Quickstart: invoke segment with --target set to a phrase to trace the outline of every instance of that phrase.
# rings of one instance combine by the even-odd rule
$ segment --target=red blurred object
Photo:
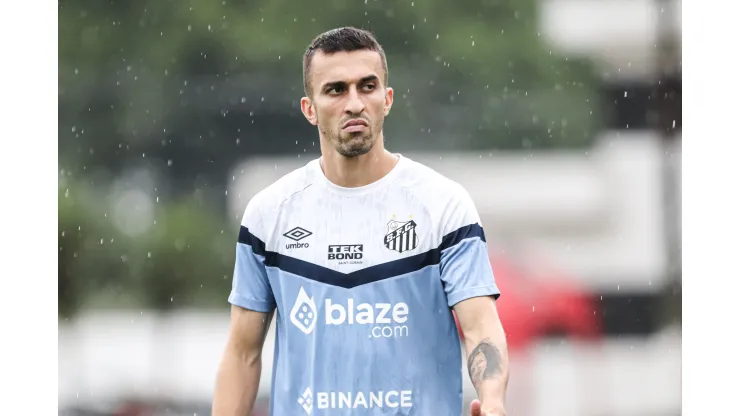
[[[507,336],[508,349],[512,351],[526,348],[534,341],[548,335],[557,335],[573,339],[598,339],[601,334],[601,323],[596,303],[587,290],[583,289],[573,280],[559,272],[550,270],[544,277],[535,278],[527,273],[524,268],[515,266],[513,262],[503,256],[491,256],[491,262],[497,285],[502,293],[497,303],[497,310]],[[457,317],[455,317],[461,339],[464,339]]]

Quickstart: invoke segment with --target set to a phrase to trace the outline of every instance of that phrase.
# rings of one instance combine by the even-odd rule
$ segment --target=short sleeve
[[[261,216],[254,198],[248,205],[241,224],[236,249],[235,265],[232,283],[232,289],[228,299],[231,304],[259,312],[271,312],[275,307],[275,301],[265,265],[265,242],[258,237],[263,226]]]
[[[440,272],[449,307],[452,307],[459,302],[473,297],[486,296],[494,296],[497,300],[501,293],[496,284],[490,260],[484,231],[476,208],[468,193],[464,189],[459,189],[453,202],[448,207],[442,218],[442,226],[445,233],[442,238],[440,264]]]

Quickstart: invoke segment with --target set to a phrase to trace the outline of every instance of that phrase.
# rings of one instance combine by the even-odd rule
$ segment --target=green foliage
[[[147,233],[133,238],[115,227],[105,209],[106,199],[92,188],[66,180],[59,186],[59,318],[71,318],[81,308],[91,305],[99,307],[131,307],[135,306],[164,310],[192,306],[224,306],[230,289],[234,261],[236,237],[234,232],[227,232],[221,217],[194,201],[183,200],[163,205],[156,214],[158,220]]]
[[[230,289],[234,263],[236,238],[233,232],[225,232],[223,223],[210,212],[194,202],[185,200],[168,205],[159,216],[162,220],[138,243],[137,256],[141,261],[140,268],[134,278],[137,291],[146,305],[161,310],[167,310],[180,307],[209,305],[214,303],[224,305]]]
[[[58,311],[60,318],[71,318],[88,298],[103,289],[119,288],[129,274],[129,266],[126,262],[131,242],[113,228],[104,209],[105,204],[97,204],[93,190],[82,183],[63,178],[58,189],[58,256]]]
[[[154,151],[183,138],[174,130],[193,116],[193,112],[227,114],[224,102],[209,97],[243,89],[252,110],[266,109],[269,102],[278,102],[276,111],[298,117],[297,109],[290,106],[301,96],[301,55],[313,36],[334,26],[355,25],[373,30],[388,52],[392,86],[398,91],[397,104],[387,124],[388,134],[399,147],[418,147],[422,142],[428,149],[465,149],[567,147],[588,145],[598,124],[599,111],[595,98],[595,78],[589,64],[555,55],[537,29],[536,0],[382,1],[289,2],[285,0],[227,1],[199,0],[139,0],[92,2],[70,0],[60,3],[60,121],[66,127],[85,125],[88,136],[62,129],[63,139],[75,144],[59,148],[84,159],[80,163],[116,165],[116,160]],[[217,156],[227,152],[220,142],[233,143],[233,131],[214,120],[201,120],[202,131],[214,134],[209,144]],[[258,152],[266,145],[258,140],[250,145],[250,150]],[[283,151],[293,151],[290,140],[283,141]],[[183,157],[197,158],[197,151]]]
[[[224,302],[232,278],[235,234],[225,229],[223,216],[189,198],[195,187],[224,188],[232,164],[251,153],[315,151],[315,131],[302,120],[296,104],[302,94],[301,57],[311,38],[330,28],[353,25],[372,30],[387,51],[391,85],[395,90],[395,105],[384,127],[389,146],[398,151],[421,148],[438,151],[572,147],[588,145],[599,125],[600,113],[596,103],[596,80],[590,64],[555,55],[537,29],[537,0],[392,1],[388,0],[299,2],[283,0],[114,0],[100,1],[64,0],[59,2],[59,160],[75,174],[74,183],[65,177],[59,191],[59,312],[65,317],[86,303],[108,296],[103,303],[134,302],[159,309]],[[163,174],[174,193],[173,202],[158,204],[157,221],[145,235],[134,238],[115,228],[107,214],[107,197],[91,181],[90,172],[104,171],[114,177],[129,165],[143,163]]]

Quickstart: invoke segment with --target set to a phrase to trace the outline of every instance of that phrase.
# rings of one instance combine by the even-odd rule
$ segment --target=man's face
[[[393,98],[393,90],[384,86],[384,69],[381,57],[377,52],[361,50],[350,52],[338,52],[327,56],[319,50],[313,57],[309,76],[312,93],[312,98],[303,97],[301,104],[302,111],[311,124],[317,125],[323,137],[343,156],[350,157],[366,154],[374,145],[382,129],[385,116],[389,113]]]

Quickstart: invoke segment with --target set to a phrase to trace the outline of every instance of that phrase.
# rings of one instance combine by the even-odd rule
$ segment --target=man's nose
[[[349,92],[347,104],[344,110],[348,113],[355,114],[360,114],[364,111],[365,105],[361,98],[359,93],[356,88],[350,88]]]

